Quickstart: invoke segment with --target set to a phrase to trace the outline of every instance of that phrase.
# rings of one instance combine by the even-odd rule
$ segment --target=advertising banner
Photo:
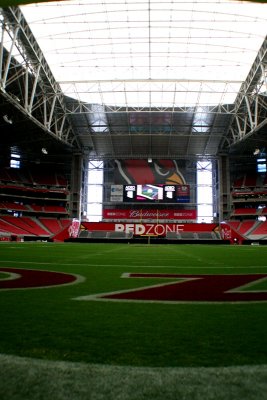
[[[213,231],[217,228],[217,224],[213,223],[205,223],[201,224],[195,223],[178,223],[161,223],[122,223],[100,222],[99,223],[93,222],[81,222],[81,228],[90,231],[112,231],[119,232],[132,233],[137,236],[165,236],[169,232],[173,232],[178,233],[183,231],[186,232],[209,232]]]
[[[123,185],[111,185],[111,192],[110,201],[113,202],[122,202],[123,200]]]
[[[180,210],[156,209],[143,209],[139,210],[131,209],[104,209],[103,212],[103,219],[109,219],[113,220],[118,219],[129,219],[144,220],[148,219],[159,220],[179,220],[183,221],[188,220],[196,220],[197,216],[196,210],[188,210],[184,209]]]

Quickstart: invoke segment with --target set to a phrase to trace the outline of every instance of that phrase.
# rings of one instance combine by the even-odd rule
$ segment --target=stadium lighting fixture
[[[42,153],[46,155],[48,154],[48,153],[47,149],[43,147],[42,149]]]
[[[9,115],[4,115],[3,117],[4,121],[10,124],[14,124],[13,123],[12,119],[7,116]]]

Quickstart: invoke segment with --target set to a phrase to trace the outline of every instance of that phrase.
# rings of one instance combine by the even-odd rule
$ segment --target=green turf
[[[168,368],[118,367],[103,365],[94,365],[81,363],[55,362],[0,355],[0,398],[4,400],[45,400],[49,399],[60,400],[176,400],[265,400],[267,391],[267,366],[224,367],[214,368]]]
[[[0,280],[8,279],[8,274],[0,272]],[[1,267],[1,263],[0,265]]]
[[[96,301],[76,301],[72,298],[94,294],[144,286],[143,279],[122,279],[121,275],[126,272],[162,272],[195,274],[267,273],[267,247],[263,246],[150,245],[139,246],[122,244],[0,243],[0,267],[41,269],[79,274],[87,279],[83,282],[68,286],[38,289],[0,291],[0,353],[54,360],[76,361],[90,363],[121,365],[164,367],[208,367],[267,364],[267,303],[235,304],[176,304]],[[164,279],[147,279],[145,285],[161,283]],[[261,282],[257,290],[266,290],[266,282]]]

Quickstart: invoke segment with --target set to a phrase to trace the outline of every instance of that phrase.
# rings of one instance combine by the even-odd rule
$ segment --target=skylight
[[[55,77],[66,95],[88,103],[124,107],[175,107],[208,106],[233,103],[242,83],[245,79],[266,35],[267,5],[238,1],[201,1],[115,0],[104,0],[100,2],[89,0],[29,4],[21,8],[40,46]]]

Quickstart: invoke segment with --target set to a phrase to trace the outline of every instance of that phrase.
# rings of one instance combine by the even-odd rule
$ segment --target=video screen
[[[141,202],[146,202],[177,203],[186,203],[190,202],[190,189],[189,185],[172,185],[150,184],[145,184],[141,185],[124,185],[123,190],[123,201],[136,203]]]
[[[149,200],[154,201],[163,200],[163,188],[162,186],[146,184],[144,185],[137,185],[137,193],[136,200],[138,201]]]
[[[165,202],[176,202],[176,189],[175,185],[165,185],[164,188],[164,196]]]

